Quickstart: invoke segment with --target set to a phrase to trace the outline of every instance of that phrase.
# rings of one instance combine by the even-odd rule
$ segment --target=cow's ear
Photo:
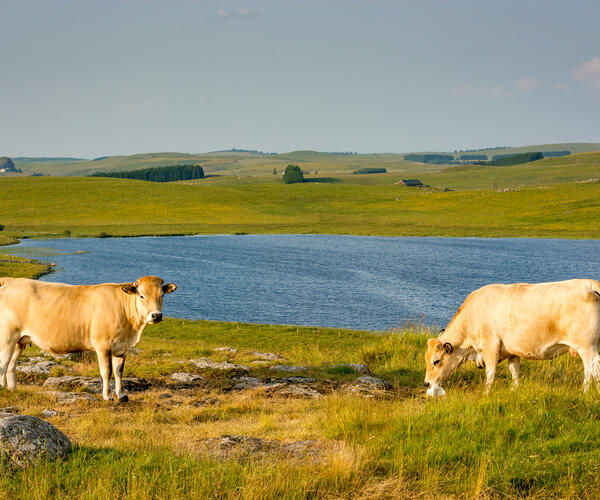
[[[127,284],[122,285],[121,289],[126,293],[129,294],[136,294],[137,292],[137,287],[135,286],[131,283]]]
[[[451,354],[453,351],[453,346],[448,342],[447,342],[443,344],[443,348],[444,350],[447,354]]]
[[[173,292],[177,289],[177,285],[173,283],[169,283],[164,285],[163,285],[162,289],[164,294],[172,293]]]

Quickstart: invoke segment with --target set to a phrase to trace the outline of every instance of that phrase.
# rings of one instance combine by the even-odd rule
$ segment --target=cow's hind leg
[[[520,359],[519,357],[511,357],[508,361],[509,370],[512,376],[512,388],[515,389],[518,385],[519,381]]]
[[[110,350],[103,349],[97,348],[96,351],[101,375],[103,383],[103,387],[102,396],[105,401],[110,401],[110,387],[111,361],[112,358]]]
[[[9,364],[7,369],[6,376],[7,388],[13,392],[16,388],[16,369],[18,360],[23,350],[23,346],[18,342],[15,347]]]
[[[113,373],[115,380],[115,391],[118,401],[123,402],[128,401],[128,395],[122,391],[122,377],[126,355],[121,356],[112,356]]]
[[[596,347],[589,347],[591,348],[577,350],[582,360],[584,367],[584,381],[583,388],[584,392],[588,390],[592,379],[597,382],[600,381],[600,355],[599,355]]]

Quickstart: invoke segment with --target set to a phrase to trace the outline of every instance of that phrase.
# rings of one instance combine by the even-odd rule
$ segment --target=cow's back
[[[558,344],[572,346],[588,342],[590,337],[599,338],[600,312],[600,285],[596,280],[580,279],[568,280],[568,281],[533,284],[522,283],[507,285],[499,284],[489,285],[475,291],[467,298],[453,322],[458,322],[466,336],[480,346],[499,338],[502,346],[508,353],[528,358],[544,357],[550,347]]]
[[[94,331],[104,331],[110,328],[117,329],[122,315],[122,306],[115,302],[120,298],[115,292],[115,284],[110,284],[87,286],[75,286],[57,283],[42,282],[23,278],[5,278],[0,287],[0,327],[29,336],[32,342],[44,349],[55,352],[66,352],[93,349],[91,336]]]

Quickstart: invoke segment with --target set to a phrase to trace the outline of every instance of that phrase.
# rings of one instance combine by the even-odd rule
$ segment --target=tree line
[[[506,155],[494,155],[493,160],[488,162],[478,161],[473,164],[477,165],[498,166],[507,166],[531,162],[539,160],[543,158],[543,153],[539,152],[530,152],[526,153]]]
[[[177,165],[162,167],[154,167],[136,170],[126,171],[104,172],[98,172],[91,174],[91,176],[100,177],[123,178],[142,180],[156,182],[170,182],[175,181],[197,179],[204,178],[204,172],[202,167],[198,165],[181,164],[183,165]]]

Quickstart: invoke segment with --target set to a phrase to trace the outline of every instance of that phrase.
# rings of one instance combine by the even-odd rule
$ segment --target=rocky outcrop
[[[57,367],[61,365],[60,364],[42,357],[33,357],[18,363],[16,370],[21,373],[36,374],[48,375],[53,367]]]
[[[177,372],[171,374],[169,378],[173,381],[186,384],[191,384],[200,382],[205,379],[201,375],[184,372]]]
[[[392,389],[392,385],[384,380],[371,376],[361,376],[351,385],[346,387],[346,391],[367,397],[384,396]]]
[[[13,415],[5,417],[0,417],[0,463],[10,468],[24,468],[40,460],[54,460],[65,457],[72,447],[68,438],[59,430],[49,423],[36,417],[24,415]]]
[[[75,376],[63,376],[61,377],[50,377],[44,382],[43,386],[47,388],[62,390],[68,390],[79,389],[97,394],[102,393],[102,378]],[[123,388],[127,391],[134,392],[141,392],[149,389],[151,385],[149,381],[144,379],[131,377],[122,379]],[[111,390],[114,390],[114,380],[110,380],[110,384]]]

